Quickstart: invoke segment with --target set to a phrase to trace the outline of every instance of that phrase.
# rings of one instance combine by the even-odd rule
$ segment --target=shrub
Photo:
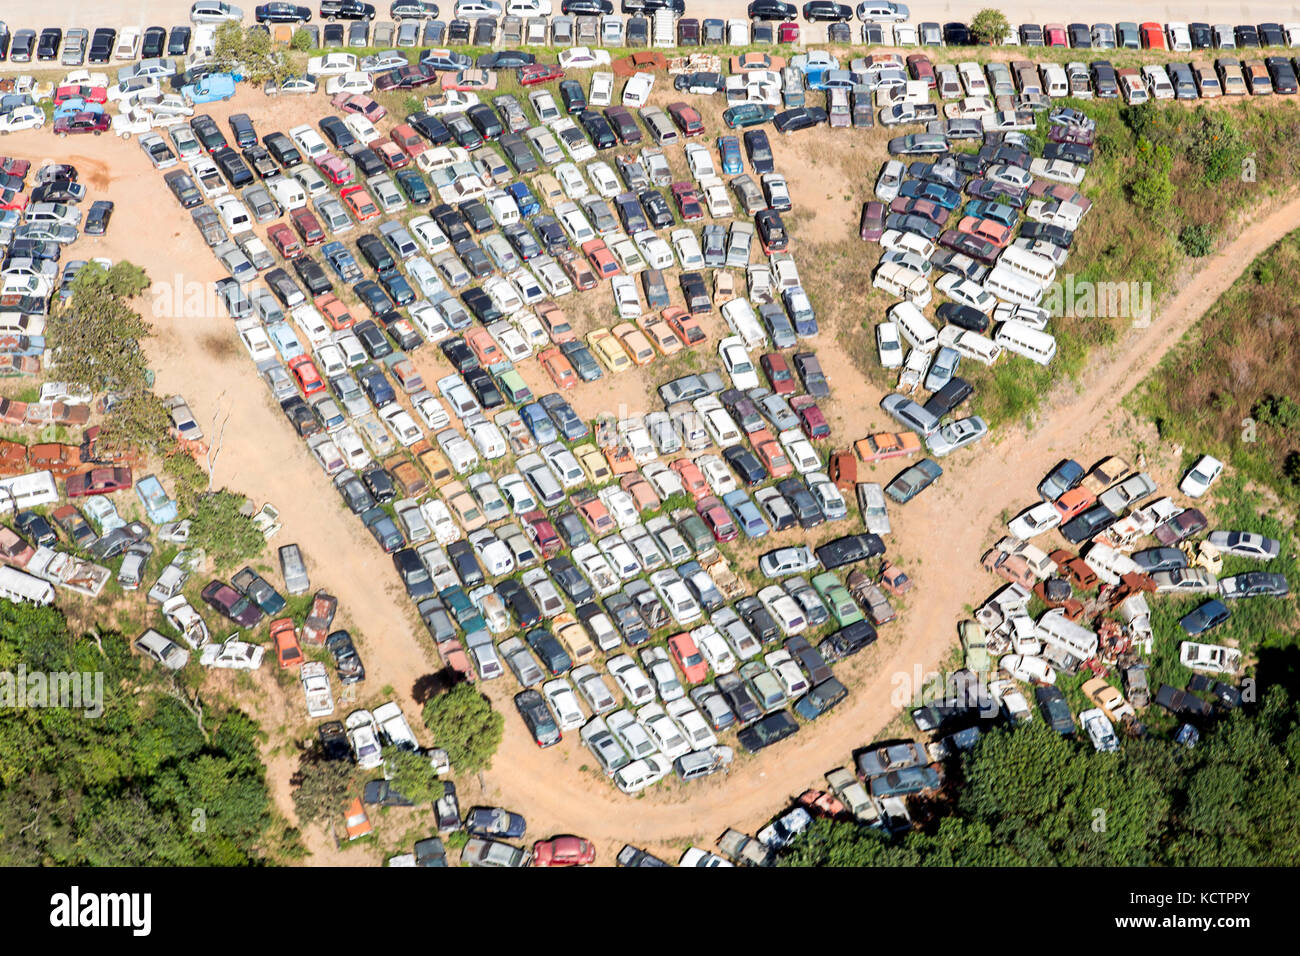
[[[1199,258],[1209,255],[1213,250],[1213,241],[1215,230],[1212,224],[1197,224],[1183,227],[1178,236],[1178,242],[1184,253],[1190,257]]]

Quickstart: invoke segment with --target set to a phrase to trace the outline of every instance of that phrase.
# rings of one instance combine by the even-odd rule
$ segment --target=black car
[[[1297,93],[1297,76],[1292,64],[1284,57],[1268,57],[1265,61],[1275,93],[1286,95]]]
[[[1086,165],[1092,162],[1094,155],[1093,149],[1076,143],[1049,143],[1044,146],[1043,157],[1048,160],[1063,160],[1082,165]]]
[[[332,290],[332,284],[323,267],[310,256],[305,254],[297,257],[293,260],[293,266],[299,277],[303,282],[311,296],[316,297]]]
[[[45,28],[40,32],[36,47],[36,60],[53,60],[57,57],[63,38],[63,31],[59,28]]]
[[[614,13],[613,0],[563,0],[561,7],[563,15],[589,15],[600,16]]]
[[[319,123],[320,130],[336,149],[345,150],[351,147],[357,142],[354,136],[340,117],[336,116],[328,116],[322,118]]]
[[[637,647],[650,639],[650,633],[631,599],[622,592],[618,592],[604,599],[604,610],[613,623],[625,642],[631,647]]]
[[[343,724],[338,721],[330,721],[321,725],[318,731],[322,756],[328,761],[351,760],[352,754],[346,731]]]
[[[743,134],[744,145],[750,162],[756,173],[761,174],[775,172],[774,160],[770,144],[765,132],[760,129],[750,129]]]
[[[394,177],[397,184],[410,202],[415,205],[423,205],[431,201],[432,194],[427,184],[416,169],[404,169],[397,172]]]
[[[747,16],[752,20],[782,21],[795,19],[799,13],[795,4],[783,2],[779,0],[754,0],[747,6]]]
[[[812,0],[804,4],[802,10],[804,20],[812,22],[826,22],[847,21],[853,18],[853,9],[848,5],[835,2],[831,0]]]
[[[579,547],[590,542],[591,538],[584,523],[579,515],[571,509],[567,508],[551,516],[552,523],[558,533],[570,549]]]
[[[501,136],[499,143],[506,156],[507,160],[518,174],[526,174],[536,172],[540,167],[538,160],[525,140],[517,133],[510,132]]]
[[[1188,691],[1180,690],[1167,684],[1162,684],[1155,695],[1154,702],[1176,716],[1185,716],[1207,718],[1211,716],[1212,710],[1211,705],[1203,699]]]
[[[1268,597],[1285,597],[1290,593],[1285,574],[1259,571],[1251,571],[1219,579],[1220,594],[1226,599],[1267,596]]]
[[[360,477],[370,494],[377,503],[382,504],[393,500],[396,496],[396,487],[390,474],[378,463],[373,463],[361,470]]]
[[[392,309],[392,302],[382,286],[373,280],[365,279],[353,285],[353,291],[374,317]],[[361,339],[363,343],[369,349],[365,339]],[[372,352],[372,357],[381,357]]]
[[[987,332],[990,322],[988,315],[973,307],[951,302],[945,302],[939,306],[936,312],[936,316],[948,324],[979,333]]]
[[[1240,707],[1242,702],[1242,696],[1240,690],[1233,686],[1214,679],[1204,674],[1193,674],[1189,681],[1187,688],[1188,692],[1208,692],[1212,694],[1223,708],[1230,710]]]
[[[394,552],[392,556],[395,568],[402,580],[409,597],[416,601],[433,595],[436,591],[428,571],[413,548],[403,548]]]
[[[480,279],[492,274],[493,268],[491,261],[478,245],[470,237],[453,244],[453,250],[473,277]]]
[[[387,168],[376,152],[368,147],[358,143],[345,150],[345,154],[356,166],[361,175],[367,177],[385,172]]]
[[[290,169],[302,163],[302,156],[293,142],[286,134],[277,131],[263,135],[262,144],[279,165],[286,170]],[[195,128],[195,136],[199,135]]]
[[[473,369],[463,375],[466,384],[471,390],[484,410],[489,410],[503,405],[505,400],[495,382],[489,374],[481,369]]]
[[[536,690],[528,689],[514,696],[515,706],[538,746],[548,747],[560,742],[562,735],[552,716],[543,696]],[[575,2],[589,2],[589,0],[575,0]]]
[[[187,170],[174,170],[164,175],[164,181],[183,208],[190,209],[203,203],[202,195]]]
[[[825,521],[825,516],[816,499],[804,483],[798,477],[792,476],[783,479],[775,486],[792,510],[801,527],[807,529],[818,526]]]
[[[560,82],[559,87],[560,98],[566,111],[570,113],[579,113],[588,108],[585,90],[580,82],[571,79],[567,79]]]
[[[1117,98],[1119,94],[1117,75],[1113,66],[1107,61],[1095,61],[1089,67],[1091,84],[1098,98]]]
[[[671,226],[675,223],[675,218],[669,203],[659,191],[652,189],[642,190],[638,197],[643,209],[653,228],[660,229]]]
[[[466,112],[466,117],[484,140],[493,141],[499,138],[504,131],[504,127],[495,111],[488,104],[478,103],[469,107]]]
[[[679,283],[689,312],[693,314],[709,313],[713,311],[712,302],[703,276],[697,272],[686,272],[679,275]]]
[[[340,629],[333,632],[328,636],[325,642],[333,657],[338,673],[340,683],[346,685],[357,683],[365,680],[365,670],[349,631]],[[410,549],[406,549],[409,553],[414,554]]]
[[[847,535],[827,542],[814,550],[815,555],[828,571],[850,564],[883,554],[885,549],[880,536],[870,533]]]
[[[806,129],[826,123],[828,118],[826,111],[818,107],[800,107],[778,113],[773,120],[774,127],[779,133],[787,134]]]
[[[1069,249],[1073,240],[1073,233],[1060,226],[1030,221],[1023,224],[1020,230],[1020,237],[1032,240],[1044,240],[1063,249]]]
[[[732,445],[723,450],[723,458],[745,485],[752,486],[766,480],[768,475],[761,462],[753,452],[743,445]]]
[[[1237,46],[1240,48],[1259,48],[1261,44],[1259,32],[1254,25],[1239,25],[1234,28],[1234,34]]]
[[[308,7],[282,2],[272,2],[255,7],[255,22],[260,23],[303,23],[309,21],[312,17],[311,11]]]
[[[484,582],[484,574],[471,545],[466,540],[459,540],[448,544],[446,551],[448,558],[465,588],[475,588]]]
[[[632,112],[627,108],[620,106],[610,106],[604,110],[605,119],[612,125],[621,145],[631,145],[642,141],[643,135]]]
[[[1051,729],[1062,735],[1069,735],[1075,732],[1074,719],[1064,694],[1060,689],[1053,686],[1040,686],[1035,688],[1035,698],[1044,720]]]
[[[855,654],[875,641],[877,636],[875,629],[867,620],[861,620],[846,626],[832,633],[818,645],[818,650],[827,661],[839,661]]]
[[[116,30],[111,28],[98,28],[93,33],[86,55],[87,63],[98,64],[108,63],[111,58],[113,49],[117,36]]]
[[[218,149],[229,145],[226,139],[213,119],[205,114],[201,114],[193,117],[190,121],[190,128],[205,150],[211,154]]]
[[[463,373],[471,369],[479,367],[479,361],[473,352],[464,342],[462,338],[447,339],[439,343],[439,347],[456,372]]]
[[[1103,505],[1097,504],[1077,516],[1059,528],[1063,537],[1072,544],[1079,544],[1090,539],[1116,522],[1119,517]]]
[[[598,150],[605,150],[617,146],[617,138],[608,121],[600,114],[590,109],[584,109],[578,115],[578,120],[583,129]]]
[[[392,346],[379,327],[372,319],[367,319],[357,323],[352,327],[352,331],[372,358],[383,358],[392,353]],[[388,310],[391,306],[381,289],[373,281],[367,280],[374,291],[383,299],[383,305],[376,304],[374,310],[376,315]],[[364,389],[365,384],[363,380],[362,384]]]
[[[474,232],[480,234],[490,231],[494,225],[494,221],[488,208],[482,200],[474,199],[458,204],[457,209]]]
[[[770,613],[757,597],[751,595],[742,599],[735,604],[735,611],[740,614],[745,623],[753,634],[760,642],[765,643],[776,639],[780,635],[780,630],[776,622]]]
[[[470,287],[461,296],[463,302],[472,315],[482,324],[486,325],[501,318],[502,314],[489,295],[479,287]]]
[[[95,236],[101,236],[106,233],[114,208],[114,202],[107,200],[100,200],[93,202],[87,214],[83,229],[86,235]]]
[[[450,141],[452,137],[451,133],[439,117],[421,111],[409,114],[405,120],[420,135],[434,145],[441,145]]]
[[[520,627],[530,627],[541,620],[541,612],[533,598],[525,588],[514,579],[506,579],[499,583],[495,589],[497,594]]]
[[[222,175],[233,189],[239,189],[253,182],[255,177],[242,158],[235,150],[227,146],[222,146],[212,151],[212,158]]]
[[[566,556],[558,556],[547,561],[545,566],[547,571],[572,603],[581,610],[584,605],[589,606],[594,599],[595,593],[590,583]]]
[[[536,58],[535,54],[519,50],[501,50],[488,53],[480,54],[475,61],[475,68],[486,70],[512,70],[535,64]]]
[[[782,710],[768,715],[738,733],[737,740],[749,753],[755,753],[795,734],[800,726],[787,711]]]
[[[357,0],[321,0],[320,7],[320,15],[323,20],[362,20],[369,21],[373,20],[376,14],[375,5]]]
[[[166,52],[168,56],[177,57],[186,55],[189,50],[192,34],[191,26],[173,26],[168,36]]]
[[[167,33],[165,28],[157,26],[148,27],[143,33],[140,50],[140,59],[149,59],[162,57],[165,53]]]
[[[736,716],[738,723],[747,724],[761,717],[762,710],[743,680],[739,675],[734,672],[718,676],[714,684]]]
[[[430,214],[449,241],[454,245],[471,237],[469,226],[460,210],[448,204],[442,204],[431,209]]]
[[[525,637],[526,642],[538,657],[543,665],[552,676],[561,676],[572,668],[572,660],[558,640],[547,629],[539,627],[529,630]]]
[[[966,380],[958,376],[954,377],[931,396],[924,405],[924,409],[939,418],[949,413],[969,399],[973,393],[973,386]]]
[[[15,527],[20,533],[29,538],[38,546],[51,546],[57,542],[57,535],[53,527],[43,515],[29,510],[18,511],[14,521]]]
[[[1209,49],[1213,47],[1213,34],[1210,25],[1206,23],[1196,22],[1188,24],[1189,35],[1193,49]]]

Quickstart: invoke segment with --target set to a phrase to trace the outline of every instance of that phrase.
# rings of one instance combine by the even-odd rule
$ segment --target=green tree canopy
[[[434,745],[446,750],[451,764],[458,773],[472,774],[488,767],[502,739],[504,723],[502,715],[492,709],[490,702],[470,684],[461,682],[445,693],[432,698],[426,703],[423,715],[424,722],[433,735]]]

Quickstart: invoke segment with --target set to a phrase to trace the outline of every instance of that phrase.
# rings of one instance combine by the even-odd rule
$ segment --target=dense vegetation
[[[1275,687],[1254,712],[1234,712],[1191,749],[1161,738],[1126,741],[1119,753],[1097,753],[1087,744],[1062,738],[1037,721],[1020,730],[987,733],[962,763],[965,781],[949,811],[934,825],[892,841],[880,831],[850,823],[818,821],[781,862],[789,866],[1144,866],[1294,866],[1300,863],[1300,848],[1292,836],[1300,826],[1300,779],[1295,770],[1300,754],[1300,709],[1283,687]]]
[[[241,712],[206,703],[168,675],[133,656],[125,639],[113,633],[81,637],[71,634],[58,610],[0,602],[0,670],[16,675],[21,664],[27,672],[101,672],[104,712],[96,718],[79,709],[0,707],[0,865],[152,866],[251,865],[262,861],[272,816],[254,722]]]

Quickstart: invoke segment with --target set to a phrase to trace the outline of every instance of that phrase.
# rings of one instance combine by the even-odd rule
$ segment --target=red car
[[[382,160],[389,169],[396,170],[406,167],[410,161],[410,157],[401,148],[398,144],[390,141],[377,143],[372,147],[379,155]]]
[[[700,468],[692,461],[684,459],[678,459],[671,463],[670,467],[680,478],[685,489],[697,502],[710,493],[710,488]]]
[[[353,215],[360,223],[377,217],[381,214],[378,207],[363,185],[357,184],[340,190],[340,196]]]
[[[345,113],[357,113],[362,115],[373,123],[377,122],[387,115],[387,109],[369,97],[363,94],[338,93],[332,98],[331,104]]]
[[[539,841],[534,844],[532,866],[540,867],[589,865],[595,861],[595,849],[592,843],[582,838],[571,836],[560,836],[548,841]]]
[[[551,347],[539,353],[538,360],[551,378],[558,389],[565,390],[575,387],[578,381],[576,373],[572,365],[559,348]]]
[[[936,79],[932,63],[926,54],[910,54],[906,59],[907,67],[912,78],[916,80],[925,80],[931,89],[936,88]]]
[[[556,64],[532,64],[518,68],[518,81],[520,85],[525,86],[535,85],[563,79],[564,71]]]
[[[0,157],[0,173],[17,176],[21,179],[25,178],[29,171],[32,163],[28,160],[5,156],[7,157]]]
[[[668,111],[674,122],[685,136],[700,135],[705,131],[701,116],[695,108],[684,102],[676,102],[668,106]]]
[[[396,89],[412,89],[438,82],[439,76],[431,65],[420,63],[397,68],[381,75],[374,82],[375,89],[381,91],[388,91]]]
[[[1044,45],[1047,47],[1064,47],[1068,46],[1067,36],[1065,27],[1061,24],[1047,24],[1043,26],[1044,38]]]
[[[106,113],[77,112],[57,119],[54,124],[53,131],[55,135],[64,136],[72,134],[79,134],[92,133],[97,136],[111,127],[111,116]]]
[[[698,193],[689,182],[677,182],[672,184],[671,191],[681,216],[684,221],[688,222],[704,218],[704,212]]]
[[[0,189],[0,211],[22,211],[28,205],[29,197],[27,193],[23,193],[11,188]]]
[[[780,24],[778,28],[778,42],[788,44],[798,43],[800,34],[798,23],[788,21]]]
[[[1143,48],[1166,50],[1165,36],[1161,24],[1153,22],[1147,22],[1140,25],[1139,30]]]
[[[708,666],[690,633],[684,632],[670,638],[668,642],[669,651],[688,682],[695,685],[702,682],[707,678]]]
[[[555,556],[563,544],[552,523],[542,510],[534,510],[521,515],[527,533],[539,550],[543,559],[548,559]]]
[[[66,497],[73,498],[110,493],[131,488],[133,483],[131,469],[124,467],[105,467],[92,469],[86,472],[69,476],[65,482]]]
[[[784,356],[779,353],[766,353],[760,357],[760,365],[774,393],[781,395],[793,394],[796,390],[796,386],[794,376],[790,367]]]
[[[343,186],[352,183],[355,175],[352,166],[334,154],[324,154],[316,159],[316,164],[321,173],[336,186]]]
[[[809,439],[821,439],[830,437],[830,429],[823,413],[812,396],[802,395],[791,399],[789,403],[799,419],[803,431]]]
[[[53,101],[56,106],[69,99],[78,98],[90,103],[103,104],[107,103],[107,91],[105,87],[80,85],[65,85],[57,88],[53,97]]]
[[[289,369],[294,375],[305,397],[324,391],[326,387],[324,382],[310,357],[306,355],[299,355],[290,360],[288,364]]]
[[[718,497],[711,495],[697,502],[697,512],[709,528],[716,541],[723,543],[735,540],[738,536],[738,531],[730,515]]]
[[[267,229],[267,237],[272,243],[280,254],[286,259],[292,259],[302,254],[303,248],[298,239],[284,223],[274,223]]]
[[[611,278],[621,274],[621,270],[616,259],[602,239],[592,239],[582,244],[582,251],[588,258],[599,276],[603,278]]]
[[[324,242],[326,236],[323,228],[313,213],[305,208],[300,208],[292,212],[290,217],[294,227],[302,238],[306,246],[313,246]]]
[[[428,148],[427,143],[415,131],[409,124],[402,123],[395,126],[390,133],[391,140],[396,144],[412,159],[416,158]]]

